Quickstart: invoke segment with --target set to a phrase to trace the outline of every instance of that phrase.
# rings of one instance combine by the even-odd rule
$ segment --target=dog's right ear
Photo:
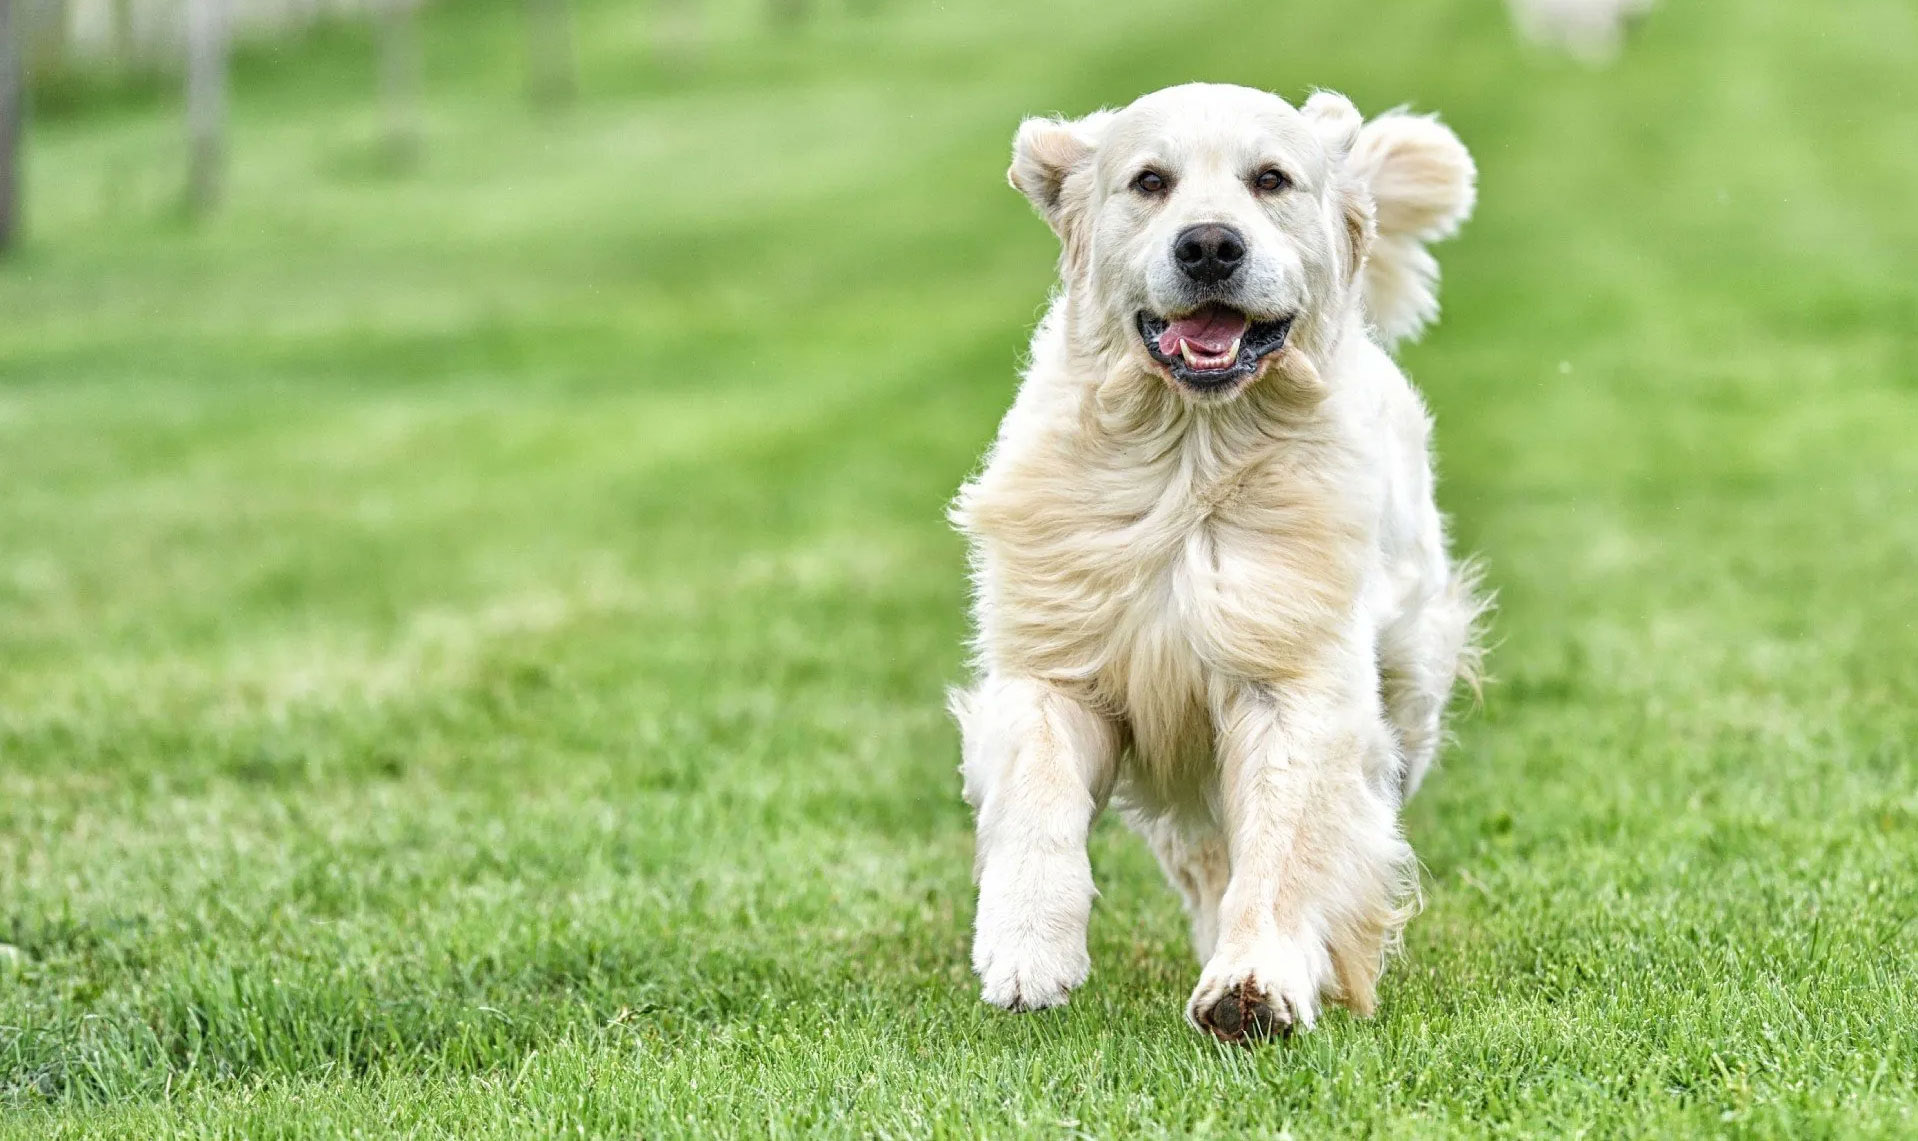
[[[1090,188],[1085,178],[1110,112],[1099,112],[1076,121],[1056,118],[1029,118],[1023,121],[1015,137],[1012,160],[1007,180],[1033,203],[1052,229],[1063,239],[1067,237],[1072,219],[1089,198]]]

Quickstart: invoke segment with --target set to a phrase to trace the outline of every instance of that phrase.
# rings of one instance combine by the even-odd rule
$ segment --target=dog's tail
[[[1416,334],[1437,316],[1439,266],[1426,244],[1451,236],[1472,211],[1476,195],[1476,170],[1468,152],[1455,133],[1432,117],[1392,111],[1363,124],[1348,159],[1351,171],[1368,187],[1374,204],[1376,233],[1363,273],[1363,295],[1373,325],[1388,345]]]

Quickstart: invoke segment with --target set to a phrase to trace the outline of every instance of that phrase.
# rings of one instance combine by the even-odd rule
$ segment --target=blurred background
[[[782,1035],[881,1084],[868,1112],[949,1098],[956,1114],[1118,1113],[1131,1103],[1039,1087],[967,1100],[1003,1040],[977,1013],[965,965],[970,839],[941,692],[964,675],[965,559],[941,512],[990,439],[1053,275],[1054,241],[1003,177],[1021,115],[1084,112],[1198,77],[1441,113],[1481,164],[1478,216],[1442,248],[1444,319],[1402,358],[1437,413],[1442,503],[1501,593],[1492,692],[1409,817],[1430,884],[1378,1036],[1329,1038],[1318,1063],[1396,1082],[1410,1104],[1617,1126],[1588,1084],[1476,1093],[1597,1052],[1699,1122],[1776,1103],[1808,1115],[1912,1096],[1910,953],[1918,869],[1918,574],[1918,9],[1907,0],[1625,4],[1589,29],[1574,0],[1509,9],[1499,0],[1154,4],[1097,0],[0,0],[12,84],[6,250],[0,257],[0,946],[0,1095],[26,1102],[159,1105],[198,1080],[215,1114],[225,1079],[357,1084],[431,1058],[438,1074],[513,1069],[533,1051],[641,1051],[628,1076],[741,1115],[853,1105],[851,1089],[729,1085]],[[1095,990],[1064,1024],[1160,1050],[1191,980],[1176,903],[1137,844],[1102,829]],[[1203,1068],[1158,1104],[1213,1113],[1234,1071]],[[1802,1016],[1825,994],[1877,996],[1842,1032]],[[1525,1044],[1488,1074],[1450,1068],[1493,1039]],[[1331,1085],[1295,1089],[1303,1121],[1352,1101]],[[927,1045],[957,1025],[974,1054]]]

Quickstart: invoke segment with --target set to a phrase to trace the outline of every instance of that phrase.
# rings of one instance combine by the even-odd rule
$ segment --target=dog
[[[1319,91],[1297,109],[1269,92],[1192,83],[1079,119],[1028,118],[1017,131],[1009,177],[1060,238],[1059,286],[1033,337],[1022,384],[983,465],[954,499],[950,518],[969,541],[973,566],[976,682],[951,694],[961,735],[963,790],[977,820],[974,964],[986,1002],[1015,1012],[1061,1005],[1090,972],[1085,936],[1095,890],[1086,847],[1090,824],[1110,802],[1146,840],[1185,902],[1202,971],[1185,1010],[1192,1025],[1232,1042],[1310,1029],[1326,1001],[1369,1015],[1387,956],[1416,901],[1416,867],[1398,816],[1433,760],[1454,683],[1473,677],[1481,603],[1472,565],[1454,561],[1434,495],[1427,410],[1387,349],[1436,317],[1437,265],[1425,245],[1453,233],[1475,204],[1475,165],[1456,135],[1434,118],[1394,111],[1366,122],[1346,97]]]
[[[1650,13],[1655,0],[1507,0],[1511,16],[1522,35],[1534,44],[1559,49],[1588,64],[1603,65],[1618,57],[1628,31]]]

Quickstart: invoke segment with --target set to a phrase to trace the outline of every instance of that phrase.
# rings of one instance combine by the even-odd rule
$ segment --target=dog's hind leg
[[[1231,870],[1224,835],[1210,825],[1191,829],[1172,816],[1147,816],[1135,813],[1131,822],[1155,854],[1168,880],[1181,894],[1190,920],[1193,945],[1201,965],[1210,958],[1217,941],[1219,907]]]
[[[1404,614],[1382,631],[1379,649],[1381,685],[1386,711],[1401,745],[1400,798],[1409,799],[1418,788],[1443,743],[1442,717],[1459,681],[1477,689],[1480,657],[1479,626],[1490,603],[1478,592],[1478,570],[1470,561],[1451,568],[1443,588],[1415,609]]]
[[[1012,1011],[1059,1006],[1090,971],[1085,934],[1095,892],[1086,846],[1089,827],[1110,793],[1120,738],[1114,724],[1075,698],[1033,680],[991,678],[973,690],[955,693],[951,707],[962,729],[965,796],[978,815],[975,875],[979,890],[973,957],[985,1001]]]

